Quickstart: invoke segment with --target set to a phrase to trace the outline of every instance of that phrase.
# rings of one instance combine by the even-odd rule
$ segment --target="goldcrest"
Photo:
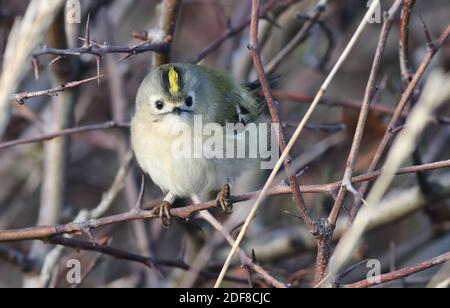
[[[226,130],[229,125],[239,123],[242,130],[236,130],[231,134],[224,133],[223,143],[214,146],[218,147],[233,144],[235,150],[240,146],[248,149],[249,138],[245,136],[245,127],[252,123],[266,123],[268,119],[264,101],[258,98],[251,89],[237,82],[225,72],[198,65],[186,64],[169,64],[153,69],[143,81],[137,93],[135,112],[131,122],[131,137],[132,145],[138,164],[166,194],[164,202],[157,210],[165,226],[170,223],[170,207],[177,198],[195,195],[201,199],[206,197],[212,192],[221,190],[217,198],[217,205],[222,207],[227,212],[231,210],[229,183],[239,177],[243,171],[253,168],[257,168],[261,158],[249,157],[232,157],[217,155],[194,155],[196,142],[205,143],[210,136],[205,136],[204,132],[193,129],[201,120],[203,127],[209,127],[210,131]],[[184,133],[188,128],[192,129],[190,133]],[[184,144],[185,148],[181,150],[180,145]],[[216,148],[215,153],[223,150]]]

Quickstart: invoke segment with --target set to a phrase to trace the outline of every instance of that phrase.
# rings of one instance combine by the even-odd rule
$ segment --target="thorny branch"
[[[72,248],[76,250],[82,250],[98,252],[118,259],[139,263],[151,269],[157,269],[160,267],[164,267],[177,268],[186,271],[190,271],[190,266],[182,260],[159,259],[135,254],[108,246],[94,244],[90,241],[81,240],[68,238],[60,236],[56,236],[48,239],[48,242],[52,244],[59,245]],[[211,279],[216,278],[218,274],[208,271],[203,270],[198,273],[199,275],[205,278]],[[244,279],[242,279],[235,277],[227,276],[224,278],[228,281],[245,284],[248,282]]]
[[[47,96],[53,96],[68,89],[78,87],[86,83],[90,82],[94,80],[98,80],[100,78],[104,76],[102,75],[98,75],[100,76],[97,76],[78,81],[69,82],[62,85],[58,87],[46,90],[31,92],[24,92],[16,94],[15,94],[11,97],[16,101],[21,104],[24,104],[27,99],[38,97]]]
[[[255,17],[255,12],[252,18],[250,34],[250,43],[249,48],[253,58],[254,66],[261,84],[262,90],[272,118],[272,123],[281,123],[275,101],[272,95],[270,85],[261,60],[258,39],[258,27],[259,19]],[[311,231],[315,231],[315,223],[309,214],[300,191],[296,174],[291,169],[289,165],[290,157],[285,162],[284,166],[288,177],[289,183],[292,189],[293,198],[297,207],[300,216]],[[284,135],[280,127],[278,134],[278,142],[282,153],[286,147],[286,143]],[[256,17],[259,17],[259,1],[253,1],[254,11],[256,11]]]
[[[358,122],[349,156],[348,157],[341,187],[339,191],[332,209],[327,221],[334,229],[347,192],[352,192],[356,197],[360,197],[351,183],[351,179],[355,168],[356,162],[370,110],[370,105],[375,93],[377,76],[381,65],[382,58],[393,22],[397,12],[400,8],[403,0],[397,0],[393,5],[386,16],[380,36],[378,45],[373,63],[372,68],[363,101]],[[332,237],[333,231],[318,247],[319,251],[318,256],[322,250],[323,259],[318,260],[317,264],[316,281],[320,281],[324,277],[328,263],[331,250],[329,246]]]
[[[385,134],[368,169],[368,172],[372,172],[378,168],[387,149],[395,136],[395,131],[404,111],[414,92],[429,65],[441,47],[447,40],[450,35],[450,25],[448,25],[437,41],[433,44],[429,44],[427,52],[420,65],[403,94],[391,119]],[[355,199],[351,212],[351,216],[354,218],[360,209],[361,203],[360,199]],[[369,183],[362,184],[358,191],[360,196],[365,196],[369,187]]]
[[[385,274],[373,277],[370,280],[366,279],[358,282],[346,284],[339,287],[346,288],[367,288],[379,285],[401,279],[444,263],[450,261],[450,251],[444,254],[428,260],[414,266],[407,267],[402,269]]]

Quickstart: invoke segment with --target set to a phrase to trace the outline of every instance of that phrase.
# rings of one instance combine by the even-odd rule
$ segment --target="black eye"
[[[164,108],[164,102],[160,101],[162,100],[157,100],[155,103],[155,105],[156,109],[161,110]]]
[[[193,104],[193,100],[192,96],[188,96],[186,99],[185,103],[187,107],[191,107]]]

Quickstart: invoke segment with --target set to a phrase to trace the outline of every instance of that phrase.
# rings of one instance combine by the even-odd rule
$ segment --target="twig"
[[[389,154],[383,169],[383,173],[374,186],[367,199],[367,204],[356,218],[354,223],[347,233],[342,237],[333,256],[332,261],[329,266],[329,273],[323,282],[330,282],[345,262],[369,223],[373,214],[377,209],[378,204],[389,187],[394,178],[396,172],[407,157],[413,152],[417,138],[425,128],[428,123],[424,120],[430,115],[442,104],[450,98],[450,89],[446,86],[450,81],[450,75],[446,75],[441,72],[436,72],[430,76],[419,102],[413,110],[407,122],[407,128],[403,133],[401,137],[397,139]],[[442,89],[437,92],[436,89]]]
[[[337,220],[347,193],[356,191],[353,187],[351,181],[366,125],[370,110],[370,105],[376,90],[376,83],[378,72],[380,68],[382,59],[386,45],[395,17],[403,2],[403,0],[397,0],[392,6],[385,18],[381,32],[371,71],[368,83],[366,89],[354,137],[349,156],[348,157],[342,183],[331,212],[328,218],[328,223],[334,228],[336,224]],[[324,257],[327,259],[321,260],[324,263],[318,268],[318,272],[316,274],[316,282],[320,281],[324,276],[328,263],[329,255]],[[332,236],[332,235],[327,238],[330,240],[322,245],[329,246]],[[323,250],[330,251],[329,247],[320,247],[319,250]]]
[[[411,71],[409,57],[409,28],[411,16],[412,11],[415,4],[416,0],[406,0],[404,6],[402,10],[400,26],[399,54],[400,64],[401,71],[403,80],[409,82],[412,73]]]
[[[96,124],[77,127],[62,130],[57,132],[45,134],[39,136],[28,138],[21,139],[0,143],[0,150],[20,145],[46,141],[59,137],[88,132],[94,131],[111,129],[116,128],[129,128],[129,123],[118,123],[114,121],[111,121],[100,124]]]
[[[372,172],[378,168],[387,149],[392,140],[393,136],[395,136],[394,132],[402,115],[420,80],[434,57],[450,35],[450,26],[449,24],[437,41],[437,42],[430,46],[419,67],[401,98],[392,117],[385,134],[368,169],[368,172]],[[360,208],[361,204],[360,200],[355,200],[351,211],[351,215],[354,219]],[[360,196],[365,196],[369,187],[368,183],[361,185],[358,191]]]
[[[248,27],[250,24],[251,20],[249,19],[235,27],[231,27],[215,41],[205,48],[198,54],[188,61],[191,63],[197,63],[204,59],[208,55],[218,49],[225,41],[238,34]],[[271,10],[277,2],[276,0],[271,0],[265,5],[262,11],[260,16],[266,16],[267,12]]]
[[[261,60],[258,40],[259,8],[259,1],[253,1],[253,6],[257,8],[253,9],[250,38],[250,49],[253,59],[254,66],[257,73],[266,102],[272,118],[272,123],[279,124],[281,123],[275,101],[272,95],[270,85]],[[295,203],[299,213],[305,223],[312,232],[315,228],[314,220],[308,215],[308,210],[301,195],[296,175],[290,169],[289,159],[286,159],[284,164]],[[286,147],[286,141],[282,130],[280,126],[278,134],[278,142],[282,153]]]
[[[69,82],[62,85],[61,86],[50,89],[40,91],[30,92],[24,92],[16,94],[13,95],[12,98],[21,104],[24,104],[26,99],[45,96],[53,96],[68,89],[74,88],[86,83],[96,80],[97,80],[105,75],[99,75],[97,76],[78,81]]]
[[[154,61],[153,65],[156,67],[170,62],[170,58],[171,44],[173,41],[174,33],[175,35],[176,24],[181,6],[183,0],[164,0],[163,5],[163,11],[161,16],[160,27],[163,34],[167,38],[167,46],[163,52],[154,54]]]
[[[247,256],[243,250],[239,249],[240,258],[244,266],[248,267],[260,274],[263,279],[272,286],[276,288],[286,288],[287,286],[286,284],[279,281],[271,275],[265,270],[260,266],[254,262],[253,262],[251,258]],[[200,217],[206,221],[210,224],[226,239],[230,246],[233,246],[235,242],[233,238],[231,237],[229,233],[210,213],[206,211],[200,212]]]
[[[46,143],[44,147],[43,172],[39,203],[38,225],[58,224],[60,218],[60,214],[65,204],[67,187],[67,169],[69,140],[65,135]],[[71,126],[73,121],[73,110],[76,98],[72,86],[69,90],[54,98],[51,107],[51,117],[46,124],[48,131],[52,132],[59,131]],[[77,59],[65,59],[55,64],[54,64],[51,76],[52,84],[54,85],[63,83],[66,80],[71,80],[79,78],[79,67]],[[50,45],[59,48],[67,48],[68,44],[68,39],[66,35],[65,11],[62,7],[48,30],[48,40]],[[34,260],[37,264],[44,263],[53,255],[48,255],[49,249],[38,242],[34,242],[29,257]],[[46,281],[41,275],[36,277],[30,276],[25,278],[24,284],[28,287],[43,287],[41,282]]]
[[[70,247],[76,250],[83,250],[97,252],[113,257],[117,259],[140,263],[151,269],[155,269],[155,267],[163,267],[176,268],[187,271],[190,271],[190,266],[184,262],[179,260],[158,259],[135,254],[122,250],[107,246],[93,245],[90,241],[86,241],[62,237],[60,236],[56,236],[49,239],[49,243],[57,245],[61,245],[66,247]],[[206,271],[200,271],[199,274],[204,277],[209,279],[216,278],[218,274]],[[228,281],[245,284],[248,282],[244,279],[234,277],[228,276],[224,278]]]
[[[120,123],[126,122],[128,104],[125,92],[125,85],[123,73],[120,69],[118,63],[113,55],[107,55],[105,59],[106,69],[110,77],[108,80],[108,87],[110,95],[110,101],[112,116],[114,121]],[[136,221],[132,223],[133,235],[138,252],[143,255],[150,253],[149,238],[143,222]],[[125,180],[125,186],[124,193],[129,210],[133,209],[138,198],[138,190],[136,186],[134,169],[130,171]],[[124,131],[119,131],[117,143],[116,147],[116,151],[119,161],[123,161],[129,154],[128,132]],[[105,27],[101,28],[105,37],[107,37],[108,41],[114,42],[114,38],[108,30],[108,19],[104,11],[102,15]]]
[[[107,54],[114,54],[114,53],[135,55],[151,51],[158,52],[164,52],[168,46],[166,42],[157,42],[159,43],[148,42],[145,44],[140,44],[136,46],[112,46],[105,44],[100,44],[93,42],[89,46],[73,48],[69,48],[61,49],[45,47],[39,51],[34,53],[33,56],[36,58],[43,55],[70,56],[80,56],[84,54],[88,54],[102,58]]]
[[[3,57],[3,63],[2,72],[0,78],[0,140],[3,136],[10,117],[9,107],[9,101],[11,94],[15,93],[26,72],[30,58],[32,52],[44,37],[47,29],[59,10],[65,1],[57,0],[51,2],[47,1],[32,0],[28,6],[26,12],[21,21],[16,23],[10,32],[7,45]]]
[[[237,239],[235,244],[229,254],[222,269],[221,274],[216,283],[216,287],[220,286],[221,281],[227,270],[232,258],[241,242],[250,224],[262,202],[266,196],[278,172],[281,168],[288,156],[290,151],[293,147],[315,109],[318,105],[321,99],[325,94],[330,84],[336,75],[343,63],[347,58],[358,39],[367,25],[369,20],[380,2],[378,1],[374,1],[359,26],[349,43],[331,72],[321,87],[314,101],[305,115],[302,120],[290,141],[281,155],[276,165],[271,173],[255,203]],[[253,0],[252,19],[254,23],[258,22],[260,0]]]
[[[34,269],[34,265],[32,261],[25,255],[17,251],[5,246],[0,246],[0,259],[2,259],[11,264],[12,264],[17,267],[24,273],[28,273]]]
[[[395,271],[385,274],[374,277],[373,276],[370,280],[366,279],[355,283],[347,284],[340,286],[343,288],[367,288],[382,284],[404,278],[408,277],[414,274],[442,264],[450,261],[450,252],[447,253],[423,262],[414,266],[408,267]]]
[[[320,18],[322,14],[325,10],[329,0],[320,0],[314,9],[312,15],[305,22],[300,30],[284,48],[267,64],[266,71],[268,75],[273,74],[282,62],[307,38],[310,33],[311,29],[318,23]]]
[[[160,217],[150,210],[135,211],[82,222],[73,223],[62,225],[33,227],[24,229],[10,230],[0,231],[0,242],[6,242],[26,240],[43,239],[56,235],[82,233],[87,228],[93,229],[117,223],[121,223],[141,219],[154,219]],[[192,214],[215,207],[215,201],[213,200],[200,204],[194,204],[183,207],[171,209],[171,215],[182,219],[186,219],[192,216]],[[397,175],[415,173],[419,171],[428,171],[447,168],[450,168],[450,160],[444,161],[419,166],[415,166],[399,169]],[[342,185],[341,181],[323,185],[305,185],[300,187],[303,193],[331,193],[337,190]],[[235,203],[251,200],[256,198],[260,195],[261,191],[257,191],[237,196],[231,197],[231,201]],[[381,175],[381,171],[371,173],[359,176],[352,179],[353,184],[360,183],[366,181],[371,181],[376,179]],[[290,187],[282,185],[272,188],[267,194],[273,196],[292,193]],[[156,204],[160,203],[159,201],[151,202]]]

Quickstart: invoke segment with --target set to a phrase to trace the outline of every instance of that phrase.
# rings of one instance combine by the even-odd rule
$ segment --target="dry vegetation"
[[[384,14],[378,23],[367,23],[373,16],[363,0],[244,0],[130,0],[81,0],[80,23],[66,23],[65,0],[0,0],[0,180],[0,287],[69,287],[67,261],[74,259],[81,261],[82,283],[73,287],[299,287],[448,287],[450,283],[450,83],[449,0],[417,1],[413,0],[381,1]],[[171,212],[176,218],[170,229],[163,229],[152,208],[160,202],[162,193],[148,178],[142,177],[129,146],[129,122],[134,106],[134,98],[141,80],[153,66],[170,62],[192,62],[224,69],[243,82],[259,80],[273,121],[281,123],[280,144],[281,159],[272,174],[251,170],[231,188],[236,211],[228,217],[214,208],[214,201],[196,204],[191,200],[180,200]],[[376,259],[382,267],[372,280],[365,280],[372,267]],[[280,74],[280,81],[272,87],[266,77]]]

